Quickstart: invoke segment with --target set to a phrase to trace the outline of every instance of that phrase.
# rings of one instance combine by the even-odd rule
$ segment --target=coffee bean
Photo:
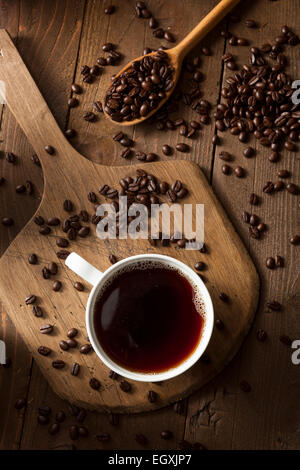
[[[224,328],[224,324],[222,320],[220,319],[216,319],[216,320],[215,324],[217,329],[219,330],[223,330]]]
[[[286,178],[290,177],[290,172],[288,170],[284,169],[280,170],[277,173],[278,177],[282,178]]]
[[[65,412],[63,410],[56,412],[55,421],[58,423],[63,423],[65,421],[66,417]]]
[[[42,272],[43,278],[45,279],[49,279],[51,275],[51,274],[48,268],[47,267],[43,267]]]
[[[66,250],[61,250],[56,253],[58,258],[61,259],[65,260],[68,256],[69,256],[70,252]]]
[[[113,5],[109,5],[108,7],[104,9],[104,13],[108,15],[110,15],[114,13],[115,11],[115,6]]]
[[[279,153],[275,151],[273,151],[269,156],[268,158],[271,163],[277,163],[275,162],[279,161],[280,157]]]
[[[42,226],[45,222],[44,218],[41,216],[35,216],[34,219],[34,223],[37,225]]]
[[[294,245],[296,245],[300,244],[300,237],[299,235],[295,235],[290,238],[290,243]]]
[[[243,155],[247,158],[251,158],[254,154],[254,149],[251,147],[246,147],[243,151]]]
[[[284,260],[280,255],[276,255],[275,258],[275,263],[276,267],[283,267],[284,265]]]
[[[42,425],[46,425],[49,424],[49,417],[47,416],[41,415],[39,414],[37,418],[37,420],[38,424]]]
[[[25,185],[20,185],[16,186],[16,192],[20,194],[25,192],[26,190],[26,189]]]
[[[80,371],[80,365],[76,362],[72,364],[71,369],[71,375],[75,376],[79,376],[78,375]]]
[[[8,152],[5,154],[5,158],[8,163],[15,164],[17,163],[17,156],[12,152]]]
[[[220,144],[220,140],[218,135],[216,133],[212,138],[212,144],[214,145],[218,145]]]
[[[67,334],[68,338],[72,339],[72,337],[73,339],[76,335],[77,337],[78,331],[76,328],[72,328],[68,330]]]
[[[172,155],[173,152],[172,147],[168,146],[170,145],[165,144],[164,146],[163,144],[162,150],[165,155],[168,156]]]
[[[67,340],[66,343],[68,344],[69,348],[73,348],[77,347],[77,343],[78,344],[76,340],[71,338]]]
[[[79,349],[79,352],[82,354],[88,354],[92,349],[92,348],[91,344],[86,344],[82,345]]]
[[[61,248],[64,248],[68,246],[69,245],[69,241],[66,239],[61,237],[56,240],[56,245]]]
[[[97,390],[99,389],[101,385],[98,379],[94,378],[91,378],[89,382],[89,384],[92,389]]]
[[[73,205],[72,201],[68,200],[65,200],[63,203],[63,208],[66,212],[70,212],[73,211]]]
[[[52,333],[53,329],[53,325],[47,324],[45,324],[40,326],[40,333],[44,334],[48,334]]]
[[[267,228],[265,224],[263,223],[259,223],[257,226],[257,230],[260,232],[264,232]]]
[[[115,264],[117,261],[117,257],[115,255],[111,254],[109,256],[109,260],[111,264]]]
[[[220,300],[225,301],[223,302],[228,302],[229,299],[227,294],[223,292],[222,291],[219,295]]]
[[[86,226],[85,226],[80,229],[79,228],[78,235],[82,238],[84,238],[88,236],[90,232],[90,227]]]
[[[173,433],[169,430],[163,430],[165,431],[161,431],[160,436],[163,440],[168,440],[173,438]]]
[[[292,341],[290,337],[286,335],[281,335],[279,339],[280,339],[281,343],[285,345],[290,347],[292,343]]]
[[[56,217],[50,217],[52,218],[48,218],[46,222],[48,224],[46,225],[53,226],[58,226],[60,224],[60,220]]]
[[[79,430],[79,436],[82,437],[87,437],[89,433],[87,428],[84,426],[79,426],[78,432]]]
[[[292,183],[288,183],[286,186],[287,191],[291,194],[296,195],[300,194],[299,193],[299,188],[296,184]]]
[[[6,217],[2,219],[2,224],[5,226],[12,226],[14,224],[14,220],[10,217]]]
[[[29,264],[35,265],[36,263],[37,265],[38,260],[37,255],[33,253],[29,255],[28,260]]]
[[[56,360],[52,362],[52,367],[56,369],[61,369],[65,367],[65,362],[62,360]]]
[[[41,307],[39,306],[34,305],[32,308],[32,313],[33,311],[34,316],[39,317],[37,318],[43,317],[43,312]]]
[[[50,262],[48,265],[48,269],[50,273],[50,274],[55,275],[57,274],[58,268],[57,264],[54,262]]]
[[[42,356],[47,356],[51,353],[51,349],[45,346],[40,346],[38,349],[39,354],[44,355]]]
[[[275,267],[275,259],[272,257],[268,257],[266,260],[266,267],[270,269],[274,269]]]
[[[119,385],[120,385],[121,390],[126,393],[129,393],[131,390],[131,384],[125,380],[122,380]]]
[[[263,187],[263,192],[267,194],[271,194],[274,190],[274,184],[270,181],[268,181]]]
[[[225,164],[223,166],[222,164],[221,170],[222,168],[222,173],[226,175],[230,174],[231,170],[231,167],[229,165]]]
[[[109,378],[111,378],[113,380],[117,380],[119,376],[115,371],[111,370],[109,372]]]
[[[228,162],[228,161],[232,160],[232,156],[229,152],[225,151],[221,151],[219,155],[219,158],[223,160]]]
[[[42,226],[39,230],[39,232],[40,234],[45,236],[51,233],[51,228],[48,226]]]
[[[47,153],[51,155],[53,155],[55,153],[55,149],[50,145],[46,145],[44,148]]]
[[[198,262],[194,265],[194,268],[198,271],[203,271],[206,267],[205,263],[200,261]]]
[[[237,176],[239,178],[243,177],[245,173],[245,170],[241,167],[239,166],[234,169],[235,176]]]
[[[256,21],[255,21],[251,19],[246,19],[244,22],[245,26],[249,28],[256,28],[257,26],[257,25]]]
[[[242,380],[240,383],[240,388],[243,392],[248,393],[252,390],[252,388],[250,384],[245,380]]]
[[[85,409],[81,408],[78,413],[76,417],[77,422],[82,423],[84,422],[87,415],[87,413]]]
[[[185,153],[189,152],[190,148],[189,145],[188,145],[184,143],[179,143],[175,145],[176,149],[177,150],[181,152]]]
[[[155,391],[151,390],[149,390],[147,394],[148,400],[151,403],[155,403],[157,400],[157,393]]]
[[[166,31],[164,34],[164,39],[167,40],[167,41],[172,43],[175,42],[175,38],[173,34],[169,31]]]
[[[15,405],[14,405],[17,410],[19,410],[25,407],[26,403],[26,400],[24,398],[20,398],[16,400]]]
[[[84,289],[84,285],[80,282],[77,281],[73,284],[75,289],[79,291],[83,291]]]
[[[33,183],[31,181],[27,180],[25,184],[26,193],[29,195],[32,195],[34,191]]]
[[[81,94],[82,92],[82,87],[79,85],[75,83],[74,82],[71,86],[71,90],[75,93],[77,94]]]
[[[62,340],[59,342],[59,346],[62,350],[66,351],[70,348],[69,347],[66,341]]]
[[[259,218],[256,214],[252,214],[250,217],[249,221],[250,225],[255,226],[257,226],[259,222]]]
[[[77,106],[78,106],[79,102],[77,98],[73,97],[68,99],[68,104],[69,108],[73,108]]]
[[[71,425],[69,428],[69,434],[70,438],[72,441],[77,440],[78,440],[79,436],[79,430],[77,425]]]
[[[286,141],[284,144],[285,148],[289,151],[294,151],[296,150],[296,146],[293,142],[289,141]]]
[[[175,403],[174,402],[173,409],[177,414],[182,415],[184,413],[185,407],[184,401],[181,400],[179,401]]]
[[[30,305],[35,303],[37,299],[35,295],[32,294],[28,296],[25,299],[25,301],[26,305]]]
[[[39,158],[38,159],[37,155],[33,154],[31,157],[32,162],[36,165],[40,167],[41,167],[41,164]]]
[[[51,435],[55,435],[59,432],[60,428],[60,427],[59,423],[55,423],[51,424],[48,430],[49,434]]]
[[[259,329],[256,334],[257,340],[261,342],[264,342],[267,338],[268,335],[267,334],[265,330],[261,329]]]
[[[272,301],[270,301],[266,303],[267,308],[269,308],[271,310],[276,311],[280,311],[282,310],[282,306],[278,301],[274,300]]]

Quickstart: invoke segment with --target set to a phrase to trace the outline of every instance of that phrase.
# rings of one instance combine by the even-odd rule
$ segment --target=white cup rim
[[[212,334],[214,322],[214,313],[212,301],[209,293],[201,278],[189,267],[184,263],[174,258],[165,255],[157,254],[140,254],[123,259],[114,264],[107,269],[92,290],[89,296],[86,308],[86,324],[88,336],[95,352],[105,365],[123,377],[137,381],[146,382],[152,382],[161,381],[173,378],[183,373],[195,364],[200,358],[206,349]],[[192,353],[183,361],[179,364],[165,371],[154,373],[148,373],[130,370],[116,363],[103,349],[100,342],[97,337],[94,326],[94,307],[98,292],[105,281],[114,273],[128,264],[140,260],[156,260],[177,267],[181,273],[196,284],[204,304],[205,313],[203,330],[198,344]]]

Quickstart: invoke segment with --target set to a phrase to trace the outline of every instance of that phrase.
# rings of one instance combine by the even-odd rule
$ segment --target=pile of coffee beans
[[[112,120],[119,122],[128,121],[145,117],[151,112],[156,109],[160,102],[166,97],[166,93],[170,91],[174,86],[173,75],[174,77],[174,68],[170,63],[168,54],[163,51],[159,51],[152,56],[145,56],[139,61],[135,61],[122,73],[114,79],[112,84],[109,89],[105,98],[105,105],[104,110],[110,116]]]
[[[226,78],[226,85],[221,89],[221,94],[226,103],[219,104],[214,114],[216,129],[222,132],[229,129],[232,135],[237,135],[241,142],[246,142],[252,133],[262,146],[271,148],[272,154],[270,161],[278,161],[279,157],[278,153],[283,146],[289,151],[296,151],[295,142],[299,141],[300,129],[300,113],[298,104],[293,104],[291,97],[293,92],[292,79],[285,71],[288,62],[286,57],[283,53],[283,44],[294,44],[296,40],[294,35],[287,26],[282,26],[281,35],[275,39],[275,44],[265,44],[259,48],[254,46],[250,48],[249,64],[244,64],[241,70],[234,75]],[[267,60],[267,54],[274,63],[270,64]]]

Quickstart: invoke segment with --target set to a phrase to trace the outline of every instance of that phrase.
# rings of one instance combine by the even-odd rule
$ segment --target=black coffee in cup
[[[94,309],[94,323],[96,335],[100,344],[106,353],[113,361],[127,369],[138,372],[149,373],[156,373],[165,371],[177,366],[190,356],[198,346],[204,326],[204,308],[195,288],[183,274],[176,269],[163,264],[141,263],[120,272],[105,285],[99,294]]]

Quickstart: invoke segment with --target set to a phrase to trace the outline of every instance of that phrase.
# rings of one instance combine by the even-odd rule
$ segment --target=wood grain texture
[[[200,130],[200,137],[194,141],[179,137],[178,132],[157,132],[154,126],[145,124],[133,130],[137,149],[157,152],[162,160],[171,159],[161,155],[161,147],[165,142],[173,146],[181,140],[192,145],[193,151],[184,157],[199,163],[241,236],[249,248],[263,279],[259,312],[254,326],[243,347],[230,365],[215,379],[187,400],[187,407],[183,416],[178,416],[170,407],[154,412],[122,417],[119,428],[111,426],[105,416],[89,413],[87,421],[91,437],[76,442],[77,448],[141,448],[134,440],[135,430],[145,433],[149,440],[148,448],[176,448],[183,437],[191,442],[200,441],[210,449],[299,449],[298,367],[291,364],[291,350],[279,342],[279,334],[288,334],[293,338],[300,338],[298,315],[299,308],[298,287],[295,271],[297,266],[297,248],[287,244],[287,236],[297,231],[297,198],[285,198],[283,193],[276,199],[264,197],[263,203],[259,208],[259,215],[272,225],[265,239],[250,245],[246,228],[240,221],[241,211],[248,208],[248,196],[255,182],[257,189],[261,188],[270,169],[261,153],[255,160],[255,174],[250,165],[247,177],[248,190],[238,179],[225,177],[219,169],[218,153],[222,149],[232,151],[243,167],[246,163],[237,150],[237,140],[229,141],[229,134],[220,135],[223,145],[214,149],[210,141],[215,129],[210,125]],[[107,164],[128,164],[119,158],[120,147],[109,138],[118,127],[110,127],[101,114],[97,123],[89,124],[82,119],[83,112],[92,108],[92,102],[102,96],[112,74],[132,58],[141,54],[145,45],[156,48],[162,43],[168,47],[168,42],[154,38],[145,20],[136,20],[133,11],[134,1],[114,1],[116,13],[110,17],[102,14],[104,9],[111,1],[96,2],[80,1],[86,12],[80,16],[83,24],[77,63],[75,50],[69,57],[77,64],[75,80],[81,83],[79,67],[85,63],[92,65],[101,53],[101,44],[111,40],[125,56],[120,66],[106,68],[96,83],[85,87],[79,107],[71,110],[69,126],[79,130],[79,136],[73,143],[87,158]],[[57,437],[49,437],[47,429],[35,426],[37,407],[44,403],[50,405],[54,412],[62,408],[66,410],[66,404],[53,393],[34,362],[31,375],[21,362],[26,356],[27,349],[22,341],[14,332],[14,328],[2,313],[1,332],[10,337],[9,353],[12,357],[17,349],[20,353],[13,361],[12,371],[0,369],[1,385],[11,383],[8,374],[15,374],[16,380],[10,389],[15,396],[6,407],[7,386],[0,387],[1,409],[1,448],[9,448],[14,444],[26,449],[45,449],[63,445],[71,446],[66,427],[76,420],[69,418]],[[241,24],[230,24],[230,31],[236,29],[256,46],[276,37],[282,24],[287,23],[299,34],[299,13],[297,0],[256,1],[242,3],[238,13],[242,19],[253,18],[259,22],[259,29],[249,31]],[[162,26],[169,26],[179,41],[218,2],[213,0],[176,2],[169,0],[159,2],[148,0],[147,4]],[[213,106],[218,102],[220,81],[222,77],[221,57],[225,48],[224,39],[218,34],[223,25],[215,29],[195,50],[194,55],[200,54],[200,45],[209,45],[214,53],[209,57],[202,56],[201,68],[205,79],[201,86],[205,98],[209,99]],[[43,65],[44,80],[38,84],[60,124],[67,122],[66,102],[72,80],[65,80],[58,64],[55,74],[45,59]],[[38,49],[40,38],[35,34],[29,18],[35,14],[38,4],[46,18],[53,1],[36,2],[27,0],[22,2],[22,36],[27,39],[28,57],[25,50],[21,52],[34,78],[38,81],[40,68],[31,66],[30,56]],[[32,150],[18,127],[6,109],[2,121],[1,137],[5,134],[5,145],[8,150],[14,150],[22,158],[23,172],[33,170],[29,158]],[[21,218],[12,230],[0,227],[1,249],[8,245],[8,231],[11,240],[34,212],[33,199],[18,197]],[[14,38],[18,32],[18,2],[1,2],[7,9],[1,11],[1,26],[9,29]],[[16,179],[15,170],[9,174],[12,179],[7,191],[0,189],[1,207],[8,205],[10,214],[15,215],[15,206],[11,202],[16,184],[26,178],[26,173],[20,173]],[[282,271],[267,272],[264,265],[265,257],[275,250],[285,257],[286,265]],[[27,375],[29,376],[28,403],[26,414],[16,412],[13,407],[14,399],[24,394],[24,388],[15,387],[24,379],[25,395]],[[282,301],[285,310],[280,314],[267,312],[264,303],[274,297]],[[295,79],[299,76],[298,47],[286,49],[292,58],[290,69]],[[97,430],[112,433],[112,441],[102,446],[93,437]],[[239,390],[240,379],[248,379],[252,386],[252,393],[245,395]],[[266,328],[269,337],[266,343],[257,343],[256,332],[259,327]],[[231,48],[240,65],[247,54],[247,48]],[[159,435],[160,429],[172,429],[175,437],[169,441],[162,441]],[[187,106],[171,117],[183,116],[187,121],[196,116]],[[284,154],[282,165],[299,162],[298,155]],[[48,40],[52,40],[52,27],[56,20],[49,15]],[[35,182],[36,189],[42,189],[41,172],[37,171]],[[299,166],[294,166],[292,180],[299,179]],[[58,99],[64,105],[56,112],[52,104]],[[52,84],[61,85],[64,80],[65,96],[62,85],[58,94]],[[9,168],[0,158],[0,172]],[[16,432],[18,424],[22,428],[24,418],[24,431]],[[183,158],[176,151],[172,159]],[[13,439],[23,434],[22,441]],[[68,33],[62,25],[62,35]],[[47,78],[52,75],[52,83]]]
[[[256,149],[256,156],[251,159],[243,158],[242,151],[247,144],[241,144],[237,138],[227,133],[219,133],[223,148],[217,148],[213,174],[212,185],[242,237],[258,268],[262,283],[260,305],[252,330],[239,353],[229,368],[206,388],[191,398],[186,429],[186,439],[192,439],[196,436],[209,447],[224,449],[294,449],[299,447],[299,431],[296,424],[299,420],[295,397],[299,392],[298,369],[291,363],[291,350],[279,341],[280,334],[286,334],[293,338],[299,338],[299,325],[296,321],[295,309],[299,308],[294,293],[299,270],[297,249],[288,242],[291,233],[296,233],[299,220],[298,198],[285,192],[271,196],[263,193],[262,189],[267,180],[277,181],[277,170],[287,167],[291,172],[291,181],[299,181],[299,155],[283,151],[281,161],[272,165],[267,158],[269,151],[253,139],[248,143]],[[243,18],[253,18],[260,24],[257,30],[247,30],[242,23],[229,23],[229,30],[238,36],[246,37],[254,45],[260,45],[270,41],[278,35],[282,25],[287,24],[299,34],[297,1],[279,1],[274,4],[268,2],[247,2],[246,8],[238,7],[235,12]],[[240,219],[243,209],[256,214],[269,226],[262,240],[249,239],[248,228]],[[223,176],[221,169],[222,163],[218,156],[220,150],[227,150],[234,155],[233,167],[240,165],[246,169],[246,179],[237,181],[235,176]],[[299,76],[298,48],[288,47],[286,51],[291,65],[289,72],[294,79]],[[272,271],[265,267],[266,258],[277,254],[285,258],[285,268]],[[248,48],[235,48],[227,44],[226,50],[234,55],[240,65],[248,62]],[[283,313],[270,312],[266,307],[266,303],[274,298],[283,304]],[[256,333],[260,327],[268,332],[268,340],[264,343],[257,342]],[[239,389],[240,380],[246,380],[252,385],[252,393],[246,394]],[[249,206],[249,196],[252,191],[262,198],[259,206]],[[226,71],[222,83],[232,73]]]

